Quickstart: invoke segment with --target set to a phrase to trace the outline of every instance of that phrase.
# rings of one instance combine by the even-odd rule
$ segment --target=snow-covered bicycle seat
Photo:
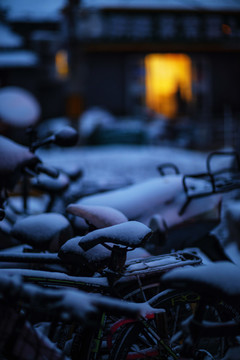
[[[126,247],[135,248],[143,246],[152,233],[151,229],[145,225],[139,222],[135,221],[129,221],[114,225],[106,228],[100,229],[95,230],[82,237],[79,237],[79,244],[85,251],[99,244],[111,243],[119,245],[122,245]]]
[[[31,182],[32,187],[39,190],[44,191],[50,194],[60,193],[68,188],[70,182],[68,176],[62,173],[61,172],[57,178],[52,178],[45,174],[40,174],[37,178],[33,178]]]
[[[128,221],[127,217],[120,211],[111,207],[107,206],[93,205],[69,204],[66,211],[71,214],[82,218],[89,224],[93,226],[97,229],[103,228],[119,224]]]
[[[65,263],[70,264],[76,268],[78,273],[82,275],[89,276],[93,275],[95,272],[100,271],[109,266],[111,262],[111,251],[100,245],[96,245],[94,248],[84,251],[79,245],[79,237],[75,237],[70,239],[64,244],[63,244],[58,253],[59,258]]]
[[[152,232],[148,227],[141,223],[132,221],[115,225],[102,229],[95,230],[82,237],[78,236],[67,241],[61,248],[58,253],[58,255],[64,262],[71,263],[78,266],[81,271],[89,272],[89,269],[93,273],[108,267],[115,270],[119,270],[125,265],[127,249],[134,249],[141,246],[150,236]]]
[[[10,234],[22,243],[32,245],[35,249],[44,250],[55,251],[57,252],[64,243],[73,236],[72,228],[69,222],[63,215],[56,213],[46,213],[42,214],[32,215],[17,221],[13,226]]]
[[[220,299],[225,301],[229,304],[239,304],[240,294],[240,268],[236,264],[226,261],[211,263],[193,267],[188,266],[170,271],[162,276],[161,281],[166,286],[171,288],[186,289],[191,290],[203,296],[208,299]]]
[[[30,167],[30,168],[40,162],[37,156],[30,152],[28,148],[24,146],[20,145],[9,139],[5,137],[0,135],[0,152],[1,156],[0,157],[0,188],[12,189],[18,181],[21,175],[21,171],[22,171],[24,167]]]

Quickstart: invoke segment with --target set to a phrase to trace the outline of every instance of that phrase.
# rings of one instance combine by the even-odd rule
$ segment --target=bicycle
[[[17,220],[27,216],[27,212],[29,196],[29,178],[43,174],[51,178],[57,179],[59,175],[59,171],[49,165],[43,164],[39,157],[34,153],[38,148],[45,145],[54,143],[54,144],[65,147],[68,146],[73,146],[77,140],[77,134],[75,130],[69,127],[66,127],[47,138],[33,142],[29,148],[19,144],[3,136],[0,136],[0,149],[1,153],[0,168],[1,179],[0,182],[0,208],[4,208],[6,209],[1,211],[2,219],[5,215],[5,219],[1,225],[1,232],[3,243],[0,247],[5,248],[17,244],[17,241],[11,236],[10,232],[13,225]],[[19,191],[22,198],[23,208],[21,212],[15,211],[14,207],[10,204],[6,205],[6,199],[9,199],[9,192],[13,191],[14,188],[14,198]],[[68,233],[69,233],[65,239],[71,237],[73,233],[70,229],[70,224],[66,224],[67,220],[59,216],[59,221],[64,223],[63,227],[68,228]],[[55,231],[62,230],[64,229],[55,229]]]
[[[75,264],[78,269],[80,268],[80,261],[85,260],[81,267],[81,271],[85,270],[85,275],[72,276],[62,272],[26,269],[20,269],[18,265],[21,261],[26,264],[26,260],[33,262],[39,262],[61,264],[60,259],[54,254],[14,254],[1,254],[0,259],[11,262],[11,268],[13,261],[17,261],[17,268],[13,269],[2,269],[2,273],[15,274],[21,274],[25,281],[37,284],[46,287],[73,287],[93,293],[99,293],[130,301],[139,302],[145,302],[145,300],[163,289],[159,280],[159,274],[163,273],[176,266],[184,266],[188,264],[196,265],[202,261],[194,254],[182,252],[143,259],[129,261],[124,267],[127,248],[127,246],[132,247],[143,244],[151,234],[151,230],[143,224],[135,222],[126,222],[121,224],[106,228],[93,231],[85,236],[71,239],[62,247],[61,257],[67,263]],[[92,349],[89,359],[104,359],[104,356],[109,352],[115,337],[115,333],[120,325],[117,321],[116,317],[110,317],[104,316],[102,320],[103,328],[101,336],[97,333],[97,338],[92,342]],[[107,243],[108,248],[113,241],[114,245],[112,250],[106,249],[99,253],[94,254],[93,250],[103,245],[96,245],[97,242],[102,243]],[[78,246],[79,240],[85,249],[94,245],[94,248],[85,251]],[[166,307],[170,306],[172,298],[169,296],[165,303]],[[79,347],[81,347],[81,343],[88,340],[79,339]],[[93,347],[95,340],[98,344],[96,348]],[[107,346],[106,347],[104,341],[109,338]],[[99,276],[94,272],[99,271]],[[95,273],[94,277],[90,276]]]
[[[67,359],[66,352],[59,348],[58,339],[54,339],[52,336],[54,328],[59,327],[62,323],[66,326],[71,326],[80,324],[82,331],[86,329],[90,339],[93,335],[96,327],[101,328],[101,317],[103,313],[120,317],[123,316],[132,318],[145,317],[150,311],[152,314],[156,311],[147,304],[136,304],[95,294],[88,294],[78,290],[63,289],[59,290],[55,289],[45,289],[35,285],[25,284],[20,277],[0,275],[0,311],[1,315],[0,328],[1,337],[0,346],[0,354],[4,356],[4,359],[52,359],[59,360]],[[48,336],[41,331],[43,321],[45,321],[44,328],[49,327]],[[87,354],[89,343],[81,344]]]
[[[159,291],[159,280],[156,280],[157,275],[159,275],[159,271],[166,271],[173,266],[179,265],[181,266],[189,263],[188,260],[193,261],[195,264],[199,262],[199,258],[193,256],[193,254],[189,254],[181,259],[178,253],[176,257],[169,256],[156,259],[157,258],[147,260],[148,263],[157,263],[157,266],[152,267],[153,271],[149,272],[149,266],[146,266],[146,261],[134,262],[132,269],[136,268],[133,272],[133,270],[129,271],[128,276],[117,279],[116,285],[118,289],[127,291],[127,296],[132,296],[136,299],[138,296],[142,300],[144,300],[150,296],[152,289],[156,294],[156,291]],[[88,278],[84,283],[83,279],[78,279],[80,285],[81,282],[81,286],[86,286],[86,288],[90,289],[96,288],[96,282],[94,285]],[[49,274],[40,273],[40,277],[43,284],[48,282]],[[52,285],[54,282],[59,285],[64,286],[63,278],[57,278],[53,279]],[[114,279],[111,268],[109,274],[109,280]],[[129,295],[129,289],[127,289],[131,284],[135,285],[134,286]],[[143,271],[145,270],[141,267],[145,265],[145,269],[148,268],[148,271]],[[99,290],[99,281],[97,280],[97,285]],[[139,290],[139,277],[140,279],[140,285],[141,285]],[[76,287],[76,282],[72,281],[75,285]],[[169,266],[166,266],[166,261]],[[71,278],[70,281],[71,284]]]
[[[91,268],[95,266],[110,265],[110,268],[104,272],[100,271],[100,277],[92,278],[67,276],[62,274],[53,274],[41,271],[17,270],[29,281],[33,281],[45,286],[70,286],[79,287],[88,291],[100,291],[105,294],[110,294],[137,301],[144,301],[161,290],[163,291],[161,305],[169,308],[176,294],[170,294],[166,297],[159,279],[160,274],[176,266],[184,266],[188,264],[198,265],[202,260],[194,254],[189,252],[180,252],[176,254],[171,254],[148,258],[144,260],[141,259],[129,262],[122,273],[121,268],[125,262],[126,249],[118,251],[115,243],[115,256],[111,257],[108,250],[108,259],[115,259],[112,263],[113,267],[107,262],[106,251],[104,253],[101,261],[99,261],[99,254],[96,254],[97,258],[94,258],[93,253],[88,251],[81,252],[78,243],[81,239],[81,244],[87,248],[97,244],[99,240],[105,240],[105,242],[113,242],[118,243],[119,241],[113,226],[107,229],[103,229],[94,231],[81,238],[76,238],[69,241],[65,244],[61,250],[61,254],[69,255],[69,263],[78,263],[80,259],[89,260],[89,255],[92,260],[90,264],[90,275],[98,268]],[[30,256],[32,263],[34,260],[33,254],[26,254],[18,257],[18,261],[22,260],[26,263],[26,256]],[[140,238],[135,232],[128,231],[131,235],[131,244],[136,244],[135,237]],[[132,222],[126,222],[119,225],[121,229],[124,227],[130,229]],[[46,262],[47,256],[43,257],[43,254],[37,254],[36,259]],[[11,256],[7,255],[9,261],[13,261],[14,257],[16,262],[16,255]],[[79,251],[71,250],[75,242]],[[116,262],[116,256],[122,255],[121,261]],[[110,328],[115,328],[115,332],[118,330],[119,324],[114,326]],[[56,261],[56,256],[54,255],[54,259],[48,259],[53,262]],[[98,347],[98,353],[105,350]],[[147,232],[148,238],[151,232],[149,228]],[[185,314],[185,305],[182,310]],[[141,224],[142,227],[146,230],[145,226]],[[174,313],[179,310],[174,309]],[[80,254],[80,257],[75,256]],[[105,318],[105,321],[109,320]]]
[[[194,306],[194,310],[183,321],[181,325],[172,335],[168,328],[172,329],[171,318],[168,311],[159,319],[126,322],[122,327],[121,331],[116,339],[111,352],[109,360],[142,359],[176,359],[203,360],[218,359],[232,360],[239,359],[240,311],[239,305],[240,293],[239,282],[240,270],[238,266],[229,262],[220,262],[201,265],[197,267],[186,267],[172,270],[162,276],[162,282],[165,286],[176,290],[167,290],[173,293],[177,291],[176,301],[182,301]],[[161,308],[162,295],[157,295],[147,302],[152,306]],[[182,292],[182,299],[179,295],[178,291]]]
[[[183,326],[182,336],[184,340],[181,350],[181,354],[187,358],[202,359],[204,354],[210,358],[219,359],[229,359],[233,360],[239,358],[239,341],[240,329],[239,325],[240,317],[240,312],[239,303],[240,295],[239,282],[240,270],[238,266],[232,263],[226,262],[219,262],[192,269],[181,269],[181,271],[174,271],[163,276],[162,281],[168,286],[178,289],[185,289],[186,287],[200,296],[199,303],[194,314],[187,320]],[[208,353],[201,347],[203,339],[214,340],[221,339],[222,347],[218,347],[212,354],[210,348]],[[208,318],[210,309],[214,313],[214,317]]]
[[[130,220],[136,220],[144,223],[151,228],[156,234],[155,239],[149,251],[155,253],[164,253],[188,247],[193,246],[193,242],[199,239],[212,230],[219,224],[222,200],[223,194],[232,190],[239,189],[240,184],[239,180],[240,162],[238,154],[234,152],[214,152],[209,154],[206,160],[206,172],[198,174],[189,174],[185,175],[175,170],[174,174],[166,174],[163,172],[163,176],[149,179],[145,181],[117,190],[89,196],[82,198],[74,204],[76,205],[110,206],[120,211]],[[214,164],[214,160],[220,157],[226,157],[234,160],[234,163],[226,168],[216,170]],[[170,164],[161,165],[161,172]]]

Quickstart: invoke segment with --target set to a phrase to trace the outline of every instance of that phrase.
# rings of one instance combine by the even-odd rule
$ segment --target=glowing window
[[[55,59],[55,64],[57,73],[60,78],[65,78],[67,77],[69,73],[68,58],[67,52],[63,50],[59,50],[56,54]]]
[[[145,80],[146,94],[146,105],[153,110],[170,118],[176,117],[179,113],[181,104],[190,102],[192,99],[192,68],[191,59],[186,54],[150,54],[145,57],[145,62],[146,76]]]

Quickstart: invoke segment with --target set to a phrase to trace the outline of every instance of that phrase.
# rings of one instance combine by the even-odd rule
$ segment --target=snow
[[[240,268],[235,264],[225,261],[227,262],[219,261],[221,262],[211,263],[195,267],[189,267],[187,266],[179,269],[175,269],[170,272],[165,274],[162,278],[163,283],[168,286],[184,287],[190,289],[194,291],[199,291],[199,290],[203,293],[209,292],[209,296],[211,295],[215,296],[222,295],[226,298],[231,302],[235,300],[235,301],[239,302],[240,290],[240,285],[239,281],[240,275]]]
[[[1,165],[1,172],[7,172],[14,171],[17,167],[22,165],[22,163],[23,163],[34,157],[35,156],[31,153],[27,147],[20,145],[13,141],[1,135],[0,136],[0,144],[1,162],[0,167]]]
[[[1,153],[0,162],[0,187],[12,188],[17,182],[20,176],[20,172],[24,165],[36,164],[39,161],[37,157],[29,151],[27,147],[20,145],[9,139],[5,137],[0,135],[0,155]]]
[[[4,51],[0,53],[0,68],[22,67],[31,67],[37,65],[38,61],[38,57],[34,52],[26,50],[16,50],[14,51]]]
[[[165,265],[176,264],[181,262],[181,259],[173,256],[166,256],[168,255],[161,257],[158,259],[153,259],[149,261],[149,260],[146,262],[139,262],[132,264],[129,265],[127,269],[129,271],[127,272],[132,272],[146,270],[152,267],[160,266],[158,267],[164,267]]]
[[[3,291],[8,290],[13,298],[19,291],[21,289],[25,299],[28,299],[36,304],[44,306],[47,312],[59,313],[60,318],[83,322],[89,325],[88,321],[98,320],[95,316],[100,312],[105,311],[109,314],[119,314],[128,316],[132,318],[138,317],[140,314],[145,316],[148,312],[152,313],[155,311],[147,304],[136,304],[109,297],[105,297],[99,294],[92,294],[86,293],[80,290],[72,289],[46,289],[43,292],[42,288],[32,284],[25,284],[24,287],[20,276],[11,274],[11,271],[4,271],[0,278],[1,279],[0,284]]]
[[[63,215],[56,213],[43,213],[45,214],[32,215],[18,221],[14,225],[10,234],[15,237],[22,242],[27,243],[39,249],[47,248],[51,251],[58,251],[58,250],[64,242],[71,238],[73,234],[71,226],[69,222]]]
[[[109,7],[126,8],[159,9],[198,10],[206,9],[213,10],[239,10],[240,5],[238,0],[216,0],[212,1],[202,0],[168,0],[167,2],[163,0],[148,0],[147,2],[144,0],[81,0],[81,7],[86,8],[100,8]],[[66,0],[43,0],[35,2],[33,7],[32,0],[1,0],[1,4],[3,8],[8,10],[7,15],[8,20],[13,21],[19,20],[23,21],[60,21],[62,16],[61,11],[66,4]]]
[[[9,126],[24,127],[32,126],[36,123],[40,116],[41,111],[39,103],[31,93],[25,89],[13,86],[9,86],[0,89],[0,117],[2,122],[8,124]]]
[[[218,195],[210,196],[208,203],[202,198],[192,201],[182,216],[178,214],[185,203],[187,198],[183,188],[183,175],[169,175],[164,177],[153,178],[124,188],[94,195],[83,198],[76,202],[80,205],[88,205],[109,206],[119,210],[130,220],[137,220],[149,225],[150,218],[156,214],[161,214],[169,227],[202,213],[206,213],[215,208],[219,203],[222,198]],[[205,190],[209,190],[209,182],[197,179],[191,179],[191,185],[189,185],[191,189],[190,194],[196,193],[199,194]]]
[[[133,8],[137,8],[174,9],[182,10],[186,9],[190,10],[192,9],[196,10],[205,9],[213,9],[218,10],[225,9],[223,10],[232,9],[239,9],[240,6],[238,0],[230,0],[226,2],[225,0],[217,0],[213,1],[201,0],[168,0],[167,2],[163,0],[148,0],[147,2],[144,0],[82,0],[82,6],[90,7],[93,6],[102,8],[101,7]]]
[[[52,272],[40,270],[24,269],[1,269],[1,274],[12,275],[16,275],[20,276],[33,278],[38,279],[48,279],[49,281],[50,282],[56,280],[66,281],[66,285],[67,283],[78,286],[82,282],[96,285],[96,287],[100,286],[105,287],[107,288],[109,285],[107,279],[107,278],[88,277],[76,276],[71,276],[61,272]]]
[[[7,18],[11,21],[23,20],[28,21],[48,21],[50,20],[57,21],[61,19],[61,15],[60,10],[62,9],[66,2],[65,0],[53,0],[51,1],[47,0],[43,0],[35,2],[33,7],[32,0],[1,0],[1,6],[9,11],[7,13]]]
[[[105,268],[107,266],[111,256],[111,251],[100,245],[96,245],[93,249],[91,249],[84,251],[81,246],[79,246],[80,237],[74,237],[66,242],[60,249],[58,253],[59,257],[64,261],[70,262],[74,264],[78,265],[79,269],[83,268],[86,263],[93,266],[98,267],[99,263],[103,263]]]
[[[31,284],[25,284],[23,288],[22,278],[18,275],[13,275],[10,270],[4,271],[4,269],[0,277],[0,284],[3,291],[9,291],[10,296],[15,297],[22,287],[22,295],[24,294],[25,299],[28,299],[36,304],[37,303],[45,307],[46,311],[50,312],[59,313],[60,317],[62,316],[65,321],[67,315],[69,320],[80,321],[85,323],[92,319],[93,321],[92,315],[105,310],[108,314],[118,314],[125,315],[132,318],[136,318],[140,315],[144,316],[148,313],[153,313],[154,309],[147,304],[136,304],[110,297],[106,297],[99,294],[94,294],[86,293],[80,290],[72,289],[45,289],[45,292],[38,286]]]
[[[108,297],[98,294],[94,294],[86,293],[80,290],[73,289],[70,289],[63,291],[60,290],[55,293],[61,295],[60,300],[55,302],[53,306],[54,311],[58,311],[64,315],[67,315],[69,320],[77,320],[83,322],[89,326],[91,322],[98,321],[98,317],[96,315],[104,311],[108,314],[127,316],[131,318],[136,318],[140,315],[145,316],[149,313],[153,313],[156,311],[147,304],[137,304],[125,301],[110,297]]]
[[[12,48],[21,46],[23,42],[22,37],[17,34],[14,33],[10,28],[10,27],[0,22],[0,47],[5,48]]]
[[[144,243],[151,234],[151,229],[139,222],[135,221],[130,221],[115,225],[102,229],[95,230],[80,238],[79,245],[85,249],[85,250],[90,248],[94,246],[99,243],[115,243],[124,245],[130,247],[137,247]]]
[[[124,222],[128,221],[127,217],[122,213],[116,209],[107,206],[83,205],[75,204],[71,204],[67,207],[66,211],[71,214],[81,217],[96,228],[103,228],[114,225]]]
[[[61,191],[65,190],[68,186],[70,181],[69,180],[68,176],[61,172],[57,178],[52,178],[49,176],[45,174],[41,174],[31,180],[31,184],[37,188],[44,190],[49,193],[53,192],[59,193],[59,191]]]
[[[198,199],[191,202],[183,216],[179,216],[178,212],[185,200],[185,195],[182,190],[182,175],[169,175],[162,177],[158,174],[157,166],[165,162],[173,161],[183,173],[206,172],[206,160],[207,154],[183,149],[157,146],[105,146],[92,148],[82,147],[67,149],[50,149],[37,151],[41,159],[54,166],[59,167],[63,164],[80,166],[84,172],[84,182],[96,180],[107,183],[115,179],[128,179],[133,185],[110,193],[116,195],[118,203],[122,204],[127,200],[128,215],[136,211],[148,214],[148,209],[155,214],[156,208],[169,226],[197,214],[215,216],[214,210],[218,208],[219,203],[224,196],[215,195],[211,197]],[[81,239],[95,243],[99,237],[103,240],[115,242],[118,236],[125,245],[131,238],[133,247],[149,234],[149,230],[142,224],[130,221],[95,231],[82,238],[78,237],[69,240],[60,248],[59,255],[62,259],[72,259],[73,263],[83,265],[86,258],[92,265],[96,261],[103,262],[102,268],[108,264],[110,251],[98,245],[93,249],[83,251],[79,245]],[[188,281],[191,277],[192,284],[188,287],[197,290],[214,284],[214,294],[226,292],[228,296],[239,299],[240,291],[240,268],[232,264],[220,263],[211,265],[208,259],[204,257],[204,265],[200,267],[187,267],[165,275],[166,279],[171,277],[180,276]],[[131,304],[117,303],[111,299],[91,297],[75,290],[62,291],[63,296],[56,305],[59,312],[89,324],[99,309],[103,310],[105,306],[116,314],[116,306],[123,315],[125,310],[141,312],[143,316],[147,313],[152,312],[152,308],[145,304],[140,304],[137,309]],[[57,279],[65,282],[66,286],[81,286],[81,281],[107,289],[109,285],[106,278],[70,276],[59,272],[50,272],[22,269],[1,269],[1,274],[21,275],[29,277],[33,280],[44,279],[48,280],[49,285],[53,284],[57,286]],[[126,216],[111,208],[96,204],[95,200],[91,204],[83,205],[92,199],[105,198],[107,194],[84,198],[75,208],[72,203],[69,207],[71,214],[87,216],[87,220],[99,227],[103,225],[110,214],[110,223],[125,221]],[[138,271],[142,272],[155,269],[158,267],[166,271],[173,266],[181,264],[180,258],[169,255],[158,259],[150,258],[142,262],[130,263],[127,269],[128,274]],[[236,243],[225,244],[225,249],[236,264],[240,265],[240,255]],[[194,179],[189,186],[192,192],[196,189],[201,192],[208,190],[208,183],[198,179]],[[235,222],[237,222],[240,206],[237,198],[232,203],[227,199]],[[223,167],[229,163],[229,159],[217,159],[217,167]],[[35,225],[32,232],[36,238],[42,234]],[[53,218],[52,225],[58,227],[59,221]],[[44,222],[43,232],[48,226],[48,222]],[[101,214],[103,218],[99,218],[99,209]],[[196,248],[195,253],[201,253]]]
[[[45,161],[53,166],[60,166],[64,163],[81,167],[84,173],[83,178],[83,183],[94,182],[105,183],[105,187],[115,181],[120,183],[125,181],[133,184],[147,181],[160,176],[157,167],[167,162],[171,162],[176,164],[182,174],[190,174],[203,173],[207,171],[206,164],[206,160],[209,152],[203,152],[168,146],[109,145],[107,146],[94,146],[90,147],[82,146],[77,148],[52,150],[39,149],[39,156]],[[236,243],[231,242],[230,238],[226,244],[227,233],[224,218],[224,209],[229,199],[236,197],[237,190],[223,195],[223,205],[222,222],[215,232],[225,247],[226,252],[235,263],[240,264],[240,254]],[[228,157],[217,157],[214,161],[214,171],[229,166],[231,159]],[[204,197],[199,203],[200,207],[210,206]],[[218,195],[210,200],[217,205]],[[182,204],[181,195],[178,198],[178,205]],[[233,149],[218,149],[228,151]],[[191,206],[195,206],[195,199]],[[169,205],[170,204],[166,204],[166,212]]]
[[[106,110],[96,107],[92,107],[94,108],[89,109],[83,113],[83,115],[79,117],[78,128],[79,134],[84,138],[89,136],[96,127],[105,126],[110,125],[116,122],[116,120],[111,113],[110,113]]]
[[[171,200],[182,188],[182,178],[181,174],[176,176],[173,176],[153,178],[140,183],[134,184],[124,188],[100,194],[89,196],[79,200],[77,204],[90,205],[94,205],[109,206],[117,209],[123,213],[129,219],[138,219],[140,222],[145,217],[149,216],[149,212],[154,214],[157,210],[159,202],[163,203]]]
[[[70,165],[79,165],[84,171],[84,177],[85,181],[96,179],[107,182],[113,178],[120,179],[126,178],[134,184],[142,195],[141,189],[145,189],[145,185],[149,184],[151,195],[156,184],[162,183],[161,193],[165,215],[169,212],[168,219],[172,217],[172,209],[168,210],[171,204],[173,209],[183,203],[184,197],[182,192],[181,183],[182,175],[172,175],[162,178],[158,173],[157,166],[169,160],[173,161],[183,173],[194,173],[206,171],[206,161],[207,153],[204,153],[171,147],[153,146],[105,146],[101,147],[82,147],[67,149],[38,150],[38,154],[43,160],[52,165],[59,166],[64,163]],[[72,277],[65,274],[57,273],[52,274],[47,272],[19,269],[12,269],[12,274],[16,273],[39,277],[57,278],[68,281],[72,281],[76,284],[82,280],[79,276]],[[207,208],[212,209],[218,205],[221,197],[216,195],[211,198],[204,198],[192,203],[187,209],[188,216],[194,210],[199,213],[199,206],[202,214],[207,211]],[[217,280],[216,289],[219,281],[226,284],[227,291],[231,292],[230,288],[239,290],[238,282],[235,277],[227,267],[223,266],[223,274],[217,271],[213,277]],[[240,255],[236,243],[230,243],[225,246],[226,251],[237,265],[240,265]],[[62,248],[69,246],[69,253],[74,252],[76,248],[81,252],[79,245],[79,237],[75,241],[69,240]],[[123,240],[128,239],[132,230],[126,233],[121,231],[111,232],[110,234],[114,238],[120,235]],[[91,282],[97,283],[106,286],[106,279],[94,278],[81,278]],[[217,159],[217,167],[225,167],[226,163],[229,164],[229,160],[225,159]],[[136,207],[143,208],[146,206],[150,207],[150,202],[143,201]],[[236,202],[236,208],[232,208],[233,215],[237,218],[238,206]],[[202,185],[198,187],[202,192],[206,182],[193,182]],[[88,235],[89,241],[96,241],[94,233]],[[87,250],[89,260],[93,259],[92,252]],[[203,282],[208,280],[209,272],[203,276]],[[106,228],[100,235],[108,234]],[[238,276],[238,268],[234,267]],[[153,196],[151,201],[157,201]],[[159,266],[165,265],[160,261]],[[98,205],[91,205],[96,209]],[[120,194],[124,189],[120,190]],[[135,195],[137,198],[137,190]],[[135,232],[135,224],[133,228]],[[7,269],[3,271],[11,271]],[[227,278],[231,276],[230,280]]]
[[[139,247],[137,248],[133,249],[135,250],[129,251],[127,252],[127,256],[126,260],[128,261],[134,259],[140,258],[144,259],[142,258],[147,258],[151,256],[152,256],[145,248]]]
[[[102,146],[82,147],[67,149],[52,149],[51,151],[42,149],[38,152],[41,159],[45,162],[57,167],[60,167],[62,163],[75,164],[81,167],[84,171],[84,179],[89,180],[98,179],[102,181],[112,179],[126,179],[134,183],[160,176],[157,167],[167,162],[172,162],[177,165],[181,173],[188,174],[194,174],[202,172],[206,172],[206,161],[207,153],[203,153],[196,151],[167,146],[145,146],[131,145],[127,146],[119,145],[108,146]],[[220,158],[215,160],[219,169],[229,163],[229,160]]]

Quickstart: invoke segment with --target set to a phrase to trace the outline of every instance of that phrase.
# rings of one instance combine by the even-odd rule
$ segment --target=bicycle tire
[[[152,339],[148,334],[147,329],[141,321],[136,323],[128,324],[120,331],[119,335],[115,341],[111,352],[108,360],[119,360],[153,358],[156,356],[159,356],[157,341],[156,342],[153,335]],[[140,338],[145,345],[144,350],[140,349],[140,345],[136,343]],[[138,346],[138,348],[134,350],[134,346]],[[145,340],[149,341],[147,344]]]
[[[163,341],[161,345],[159,343],[159,335],[156,323],[154,319],[150,319],[129,324],[123,326],[116,335],[110,355],[109,360],[147,359],[177,359],[177,352],[174,353],[175,350],[168,346],[168,344]],[[193,308],[190,305],[198,303],[199,297],[192,293],[184,291],[166,290],[159,294],[158,294],[155,301],[153,300],[151,304],[153,307],[166,309],[168,320],[172,320],[167,324],[171,327],[169,331],[173,336],[179,329],[182,321],[193,312]],[[148,336],[149,329],[151,329],[151,337]]]
[[[204,356],[204,352],[208,355],[207,359],[221,360],[221,359],[225,358],[226,353],[230,348],[240,344],[238,337],[229,336],[228,333],[225,337],[201,338],[194,343],[195,358],[201,360]],[[212,321],[227,322],[233,320],[233,319],[239,323],[240,319],[240,315],[239,308],[230,306],[223,301],[219,301],[214,304],[208,305],[206,309],[203,321]],[[232,358],[227,356],[227,360],[228,359]]]
[[[183,338],[181,328],[182,321],[188,317],[194,309],[200,299],[197,294],[185,291],[167,290],[163,296],[158,296],[151,303],[152,306],[158,308],[165,308],[167,313],[169,329],[169,342],[165,342],[159,336],[158,330],[154,320],[146,320],[124,325],[116,336],[110,355],[109,360],[122,360],[153,359],[170,360],[179,358],[179,352]],[[195,344],[195,354],[194,359],[203,359],[206,354],[210,355],[209,359],[214,359],[219,360],[223,358],[229,347],[229,341],[223,338],[206,339],[202,338]],[[205,320],[228,320],[234,317],[234,309],[227,307],[223,302],[207,308]],[[152,336],[146,336],[149,328],[151,328]],[[231,344],[236,344],[233,339],[229,339]],[[179,319],[174,318],[177,311]],[[180,337],[175,337],[178,332]],[[239,312],[235,315],[239,317]]]

